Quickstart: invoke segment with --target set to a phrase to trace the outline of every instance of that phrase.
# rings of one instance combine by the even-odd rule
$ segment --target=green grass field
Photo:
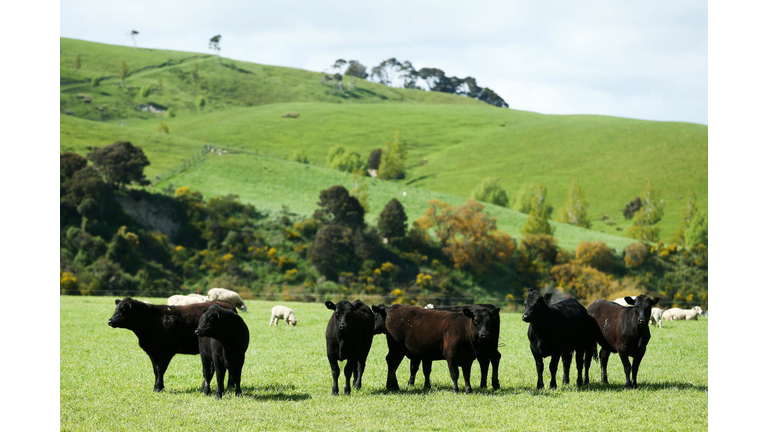
[[[624,237],[630,224],[620,213],[626,204],[641,192],[648,180],[652,180],[665,202],[665,215],[660,223],[662,240],[668,242],[679,225],[687,189],[697,193],[699,210],[708,207],[708,126],[689,123],[661,122],[591,115],[549,115],[499,108],[458,95],[392,88],[358,79],[357,89],[334,95],[332,86],[320,84],[323,73],[225,60],[223,68],[212,55],[114,46],[60,38],[60,100],[62,112],[69,109],[75,116],[61,115],[60,151],[87,153],[87,146],[103,146],[123,139],[143,148],[152,164],[147,169],[148,178],[175,168],[200,150],[204,143],[247,149],[284,158],[296,149],[305,149],[314,165],[324,166],[328,149],[339,143],[365,157],[400,130],[409,150],[407,178],[400,183],[466,198],[485,177],[496,177],[512,200],[522,186],[541,181],[548,189],[547,201],[557,209],[564,205],[570,181],[577,176],[587,198],[594,231]],[[174,109],[178,116],[167,118],[138,110],[139,104],[153,103]],[[231,189],[249,193],[248,179],[231,178]],[[189,187],[202,190],[207,187],[206,172],[199,173]],[[119,87],[120,61],[130,65],[125,88]],[[138,93],[141,86],[158,86],[162,79],[162,89],[143,97]],[[170,136],[157,131],[160,121],[168,122]],[[197,96],[205,96],[208,101],[203,110],[196,107]],[[189,73],[197,61],[199,77],[193,82]],[[90,85],[90,77],[105,78],[97,88]],[[286,111],[300,112],[300,118],[282,118]],[[73,68],[78,52],[82,57],[80,70]],[[89,95],[93,100],[88,104],[77,95]],[[283,204],[293,207],[289,196]],[[178,185],[182,179],[169,180]]]
[[[165,374],[165,392],[152,393],[153,377],[150,362],[130,330],[109,328],[107,321],[114,311],[114,298],[61,296],[60,301],[60,430],[67,430],[291,430],[439,430],[499,429],[508,430],[707,430],[708,424],[708,319],[688,322],[664,322],[664,329],[652,328],[652,338],[638,375],[639,389],[626,392],[620,359],[613,354],[608,366],[609,385],[593,384],[580,391],[572,384],[554,390],[535,391],[535,368],[520,313],[502,313],[500,391],[479,391],[479,368],[476,363],[472,373],[473,394],[453,394],[445,362],[435,362],[432,375],[433,391],[422,392],[423,377],[420,372],[414,388],[406,388],[407,363],[401,364],[397,377],[405,390],[399,393],[385,392],[387,343],[383,336],[375,336],[360,392],[354,390],[351,396],[332,396],[330,368],[325,353],[324,331],[330,313],[322,304],[282,302],[246,301],[249,312],[241,314],[250,329],[250,343],[243,372],[243,398],[236,398],[228,391],[220,402],[199,392],[202,374],[199,356],[176,355]],[[293,308],[300,322],[296,328],[267,327],[271,306],[279,303]],[[591,376],[599,381],[599,368],[593,364]],[[166,299],[141,299],[164,304]],[[575,365],[570,372],[575,383]]]

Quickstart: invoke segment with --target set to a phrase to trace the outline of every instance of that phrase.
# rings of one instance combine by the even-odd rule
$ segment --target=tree
[[[124,85],[124,81],[128,73],[128,66],[124,60],[121,60],[120,71],[120,73],[121,87],[125,86]]]
[[[616,264],[616,258],[613,250],[606,244],[600,241],[583,241],[578,246],[576,250],[576,259],[582,264],[587,265],[606,273],[611,273]]]
[[[521,187],[516,196],[514,204],[512,209],[519,212],[527,214],[531,211],[531,203],[533,198],[535,194],[535,184],[526,184]]]
[[[368,200],[369,192],[363,169],[361,166],[352,172],[350,176],[350,180],[354,187],[350,191],[350,195],[357,199],[365,212],[369,212],[369,207]]]
[[[368,78],[368,74],[366,71],[366,66],[360,63],[356,60],[351,60],[348,62],[348,66],[344,74],[345,75],[352,76],[364,79]]]
[[[355,260],[354,247],[352,238],[353,234],[353,230],[345,226],[329,224],[320,228],[317,233],[307,252],[307,256],[311,263],[317,268],[319,272],[328,277],[335,278],[342,271],[354,269],[355,265]]]
[[[131,32],[129,32],[129,34],[131,37],[133,41],[135,49],[137,49],[137,45],[136,43],[135,36],[139,34],[139,32],[135,30],[131,30]]]
[[[660,228],[652,226],[660,221],[664,214],[663,208],[664,204],[663,200],[659,196],[659,191],[653,188],[652,182],[649,180],[643,192],[640,197],[641,203],[640,209],[634,214],[632,226],[628,230],[628,236],[631,238],[649,242],[655,242],[659,240]]]
[[[87,159],[82,156],[75,153],[67,152],[60,155],[60,176],[62,180],[71,178],[74,173],[84,168],[87,164]]]
[[[362,206],[356,198],[350,195],[346,188],[340,185],[336,185],[321,191],[318,204],[320,208],[314,212],[314,217],[334,225],[340,225],[355,229],[363,228],[365,224],[364,219],[364,210]]]
[[[547,189],[539,182],[534,189],[534,194],[531,200],[531,208],[529,215],[521,229],[520,232],[524,234],[541,234],[554,235],[554,230],[548,222],[554,208],[549,204],[545,204]]]
[[[378,170],[380,166],[381,161],[382,149],[379,148],[372,150],[369,156],[368,162],[368,170]]]
[[[501,188],[500,179],[488,177],[482,181],[475,190],[471,193],[470,198],[478,201],[482,201],[494,204],[503,207],[508,207],[509,201],[506,192]]]
[[[211,49],[216,53],[220,67],[222,64],[220,54],[220,49],[221,51],[220,45],[221,35],[217,35],[213,37],[212,37],[209,42],[209,49]]]
[[[332,69],[340,71],[343,66],[347,65],[347,61],[343,59],[339,59],[334,62]]]
[[[133,182],[143,185],[149,184],[143,173],[144,168],[150,164],[141,148],[133,146],[130,142],[119,141],[110,145],[100,148],[94,150],[88,154],[88,159],[92,161],[107,183],[113,186],[124,186]]]
[[[571,183],[567,200],[564,207],[560,209],[557,220],[569,224],[589,229],[592,226],[587,213],[587,201],[581,188],[578,179],[574,178]]]
[[[443,251],[453,262],[455,268],[465,268],[478,275],[483,273],[495,263],[505,265],[509,263],[516,248],[514,240],[507,234],[501,231],[497,230],[495,218],[483,212],[484,206],[476,201],[470,199],[464,204],[457,208],[436,200],[430,201],[425,215],[416,221],[417,227],[425,233],[432,229],[443,246]]]
[[[401,142],[401,133],[397,129],[393,143],[386,142],[382,149],[381,161],[378,172],[377,177],[384,180],[391,179],[401,179],[405,178],[405,160],[407,155],[407,151],[405,147],[405,142]]]
[[[641,208],[642,204],[640,197],[636,197],[626,205],[623,211],[624,218],[628,220],[631,219],[637,211]]]
[[[78,70],[81,68],[81,55],[82,54],[78,53],[75,62],[75,69]]]
[[[407,216],[403,206],[396,198],[392,198],[386,205],[383,210],[379,215],[378,226],[379,231],[383,237],[387,238],[404,237],[406,233],[407,225]]]
[[[708,211],[703,211],[701,212],[697,212],[695,216],[691,219],[690,225],[685,232],[685,243],[688,247],[692,247],[700,245],[708,246]]]
[[[685,237],[685,233],[690,226],[691,222],[698,212],[698,208],[696,205],[697,196],[693,190],[689,189],[686,197],[686,201],[684,205],[681,220],[681,227],[676,232],[673,237],[673,242],[682,245],[686,245]]]

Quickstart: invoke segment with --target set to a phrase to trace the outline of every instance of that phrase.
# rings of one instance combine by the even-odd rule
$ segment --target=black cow
[[[639,295],[634,300],[631,296],[623,298],[630,307],[625,307],[613,302],[598,300],[587,309],[589,314],[594,318],[608,343],[600,351],[601,372],[602,382],[607,384],[607,364],[611,352],[618,352],[623,364],[626,378],[625,383],[625,388],[637,388],[637,375],[640,364],[651,336],[648,323],[651,316],[651,308],[658,303],[659,298],[651,299],[644,295]],[[629,356],[634,358],[634,363],[630,364]]]
[[[387,390],[399,390],[396,374],[397,369],[405,355],[410,359],[420,359],[423,363],[423,370],[425,377],[424,389],[428,391],[431,387],[430,379],[432,360],[446,360],[453,383],[453,391],[458,392],[459,367],[462,368],[465,384],[465,393],[471,393],[470,377],[472,364],[480,347],[492,340],[491,326],[495,315],[499,314],[499,307],[491,310],[480,307],[474,308],[466,307],[459,313],[426,309],[418,307],[395,305],[389,309],[386,319],[386,330],[389,352],[386,358],[388,365]]]
[[[114,328],[125,328],[133,331],[139,339],[139,345],[148,355],[152,361],[155,378],[154,391],[159,392],[163,390],[164,386],[163,376],[171,360],[175,354],[199,354],[199,342],[195,330],[204,311],[213,304],[217,304],[223,308],[230,310],[236,310],[230,302],[218,301],[181,306],[152,305],[126,297],[121,300],[115,300],[116,307],[113,315],[108,321],[108,325]]]
[[[595,342],[606,344],[595,322],[584,307],[576,299],[567,299],[549,305],[552,294],[548,293],[543,296],[533,289],[528,289],[522,320],[529,323],[528,334],[530,349],[535,361],[537,373],[537,389],[544,389],[543,377],[544,357],[551,356],[549,368],[551,376],[549,388],[557,389],[556,376],[559,359],[563,358],[563,385],[569,384],[569,370],[574,350],[576,354],[577,378],[577,387],[589,383],[589,375],[590,359],[596,351]],[[584,378],[582,382],[582,369],[584,365]]]
[[[229,370],[229,384],[235,386],[235,396],[241,396],[241,378],[245,357],[245,353],[249,344],[249,330],[243,319],[236,312],[221,308],[214,304],[203,313],[195,333],[199,338],[199,343],[204,379],[202,387],[206,396],[210,394],[210,382],[215,368],[217,382],[216,399],[221,399],[223,392],[225,372]]]
[[[480,389],[487,388],[488,364],[492,363],[492,383],[493,389],[498,390],[500,386],[498,378],[498,369],[501,355],[498,349],[498,343],[500,328],[500,314],[493,315],[488,327],[490,334],[489,339],[481,341],[473,347],[476,349],[475,354],[481,370],[481,374]],[[480,307],[493,311],[497,306],[490,304],[482,304],[478,305],[440,306],[436,306],[432,309],[459,313],[463,313],[463,308],[469,308],[474,309]],[[420,362],[419,358],[413,358],[410,363],[410,378],[408,382],[408,386],[414,385]]]
[[[338,380],[340,373],[338,361],[347,361],[344,370],[346,381],[343,394],[351,394],[350,379],[354,372],[354,387],[360,390],[362,377],[374,335],[374,315],[370,308],[358,299],[353,303],[343,300],[335,304],[329,301],[324,302],[327,308],[334,311],[329,320],[326,330],[326,350],[332,372],[333,382],[332,395],[338,395]]]

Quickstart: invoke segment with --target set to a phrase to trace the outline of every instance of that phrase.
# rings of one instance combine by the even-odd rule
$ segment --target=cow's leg
[[[537,389],[544,389],[543,378],[543,372],[544,366],[543,359],[541,356],[534,354],[535,363],[537,372]]]
[[[601,380],[603,384],[608,384],[607,372],[607,368],[608,360],[610,355],[610,351],[606,350],[605,348],[601,348],[599,353],[601,368]]]
[[[470,382],[471,371],[473,360],[468,360],[462,367],[462,371],[465,384],[465,393],[469,394],[472,393],[472,390]]]
[[[492,370],[492,385],[494,390],[500,389],[499,379],[498,378],[498,372],[501,355],[497,349],[495,353],[491,356]]]
[[[362,359],[357,361],[357,367],[355,373],[354,387],[359,390],[361,388],[362,376],[364,372],[366,364],[366,359],[364,358]]]
[[[418,371],[421,360],[417,358],[412,358],[410,361],[410,376],[409,380],[407,384],[409,386],[413,386],[415,383],[415,378]]]
[[[585,348],[584,361],[584,379],[583,384],[588,386],[589,382],[589,369],[591,365],[591,362],[594,351],[595,348],[590,344]]]
[[[229,376],[234,385],[235,389],[235,396],[237,397],[242,396],[241,383],[242,368],[244,364],[244,356],[238,359],[236,364],[238,364],[234,368],[230,367]]]
[[[328,357],[330,365],[332,372],[333,385],[332,390],[332,395],[338,395],[338,380],[340,373],[340,369],[338,363],[336,359],[329,355]]]
[[[386,388],[391,391],[395,391],[399,390],[399,386],[397,380],[396,372],[405,355],[405,353],[401,351],[393,344],[389,344],[389,352],[386,358],[388,369]]]
[[[634,360],[632,364],[632,388],[637,388],[637,375],[639,368],[640,363],[644,355],[644,352],[634,357]]]
[[[454,362],[449,360],[448,363],[449,370],[451,378],[453,383],[453,387],[452,389],[454,393],[458,393],[458,387],[459,369],[459,365]]]
[[[550,361],[549,368],[551,376],[550,384],[549,388],[553,390],[557,388],[556,379],[556,375],[558,366],[560,359],[560,354],[553,354]]]
[[[344,370],[345,377],[345,381],[344,394],[349,395],[351,391],[350,381],[354,371],[356,369],[356,365],[357,361],[353,357],[347,360]]]
[[[631,375],[632,367],[628,355],[621,353],[619,353],[624,369],[626,379],[625,382],[625,388],[632,388]]]
[[[216,373],[217,384],[216,397],[217,400],[221,399],[224,391],[224,379],[226,372],[226,367],[224,359],[219,355],[214,355],[214,366]]]
[[[573,352],[562,353],[563,373],[563,385],[569,384],[569,379],[570,367],[572,362]]]
[[[480,366],[481,374],[480,388],[483,389],[487,388],[487,381],[488,367],[490,363],[490,358],[483,356],[477,359]]]
[[[424,384],[424,390],[427,391],[431,390],[431,383],[430,378],[432,367],[432,361],[430,360],[424,360],[422,363],[423,372],[425,381]]]
[[[577,349],[575,353],[576,357],[577,379],[577,387],[581,387],[583,383],[582,376],[584,350]]]
[[[202,359],[203,376],[204,378],[201,388],[205,396],[210,395],[210,382],[213,376],[214,372],[212,360],[210,358]]]
[[[151,359],[153,364],[155,379],[154,392],[161,392],[164,388],[164,375],[171,360],[174,355],[168,356],[161,355]]]

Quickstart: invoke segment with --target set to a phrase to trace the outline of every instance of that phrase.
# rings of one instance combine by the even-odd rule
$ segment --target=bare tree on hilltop
[[[220,43],[221,35],[217,35],[213,37],[212,37],[209,42],[209,49],[211,49],[216,53],[220,67],[222,64],[220,56],[220,51],[221,49],[219,43]]]

